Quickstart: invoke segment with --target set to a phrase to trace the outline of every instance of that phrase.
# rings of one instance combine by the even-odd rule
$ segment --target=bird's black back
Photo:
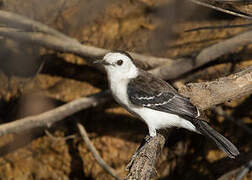
[[[175,114],[181,116],[198,117],[198,111],[196,107],[192,105],[189,99],[179,94],[175,88],[174,88],[166,82],[160,79],[155,77],[151,74],[142,70],[139,70],[139,75],[135,78],[130,80],[128,84],[127,91],[130,103],[131,103],[137,106],[145,107],[153,109],[159,111]]]

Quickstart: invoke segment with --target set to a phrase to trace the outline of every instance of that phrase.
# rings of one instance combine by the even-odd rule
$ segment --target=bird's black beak
[[[112,65],[104,60],[97,60],[92,63],[96,64],[100,64],[107,65]]]

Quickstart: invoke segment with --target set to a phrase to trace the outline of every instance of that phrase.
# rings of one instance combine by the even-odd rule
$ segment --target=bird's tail
[[[193,123],[198,131],[205,136],[210,139],[213,140],[218,147],[220,149],[227,154],[227,156],[231,158],[235,158],[239,153],[238,149],[227,139],[211,127],[207,124],[208,123],[202,120],[196,119],[193,122]]]

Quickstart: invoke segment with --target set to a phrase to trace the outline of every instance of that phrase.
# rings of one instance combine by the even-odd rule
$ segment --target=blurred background
[[[182,57],[192,56],[202,49],[246,30],[246,28],[223,28],[185,32],[189,29],[208,26],[222,26],[252,23],[250,20],[230,15],[197,5],[187,0],[91,0],[45,0],[41,1],[33,0],[0,0],[0,9],[10,11],[38,21],[56,29],[67,35],[75,38],[84,44],[107,49],[117,49],[149,55],[176,59]],[[46,132],[42,129],[35,129],[18,134],[11,134],[0,137],[0,179],[7,180],[64,180],[113,179],[97,163],[82,140],[78,136],[76,125],[78,119],[86,128],[91,140],[104,160],[122,177],[127,174],[125,168],[131,157],[147,132],[147,127],[113,101],[111,101],[100,106],[79,112],[56,124]],[[41,113],[73,100],[99,92],[108,88],[106,76],[95,68],[86,63],[85,59],[70,54],[57,52],[20,41],[15,41],[0,36],[0,123],[6,123],[24,117]],[[217,179],[230,171],[240,167],[234,160],[227,159],[224,154],[202,136],[187,131],[183,129],[177,129],[170,135],[156,167],[158,174],[157,179],[201,179],[210,180]],[[252,128],[251,110],[252,102],[251,96],[224,103],[218,107],[225,112],[225,117],[213,108],[206,111],[212,126],[234,143],[242,153],[248,153],[247,158],[252,159],[252,148],[251,133],[236,125],[231,119],[244,123],[248,128]],[[199,82],[211,80],[233,73],[252,65],[252,45],[239,48],[234,52],[178,78],[170,81],[175,87],[190,82]],[[242,4],[244,12],[251,13],[251,4]],[[251,172],[246,175],[244,179],[252,179]],[[230,4],[229,6],[239,6],[241,4]],[[74,138],[65,138],[70,136],[75,134]]]

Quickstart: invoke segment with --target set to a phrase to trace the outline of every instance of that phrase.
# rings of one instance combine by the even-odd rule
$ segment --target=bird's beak
[[[112,65],[104,60],[97,60],[92,63],[96,64],[100,64],[107,65]]]

